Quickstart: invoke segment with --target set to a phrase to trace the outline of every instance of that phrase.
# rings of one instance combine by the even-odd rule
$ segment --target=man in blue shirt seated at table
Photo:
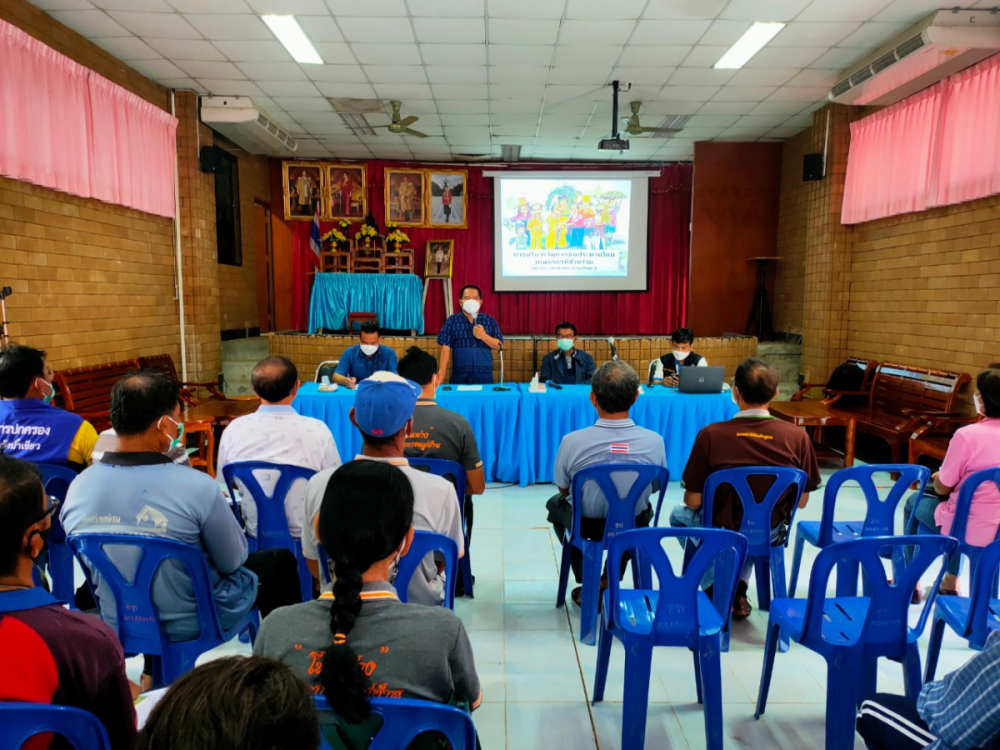
[[[595,370],[595,364],[592,356],[576,347],[577,327],[569,321],[558,324],[555,331],[558,349],[550,352],[543,359],[540,374],[540,382],[552,382],[560,385],[573,384],[590,384]]]
[[[493,351],[501,349],[503,338],[497,320],[481,312],[482,296],[479,286],[467,285],[460,292],[461,312],[451,315],[445,322],[436,341],[442,347],[438,375],[439,382],[443,382],[451,358],[454,351],[450,384],[488,384],[493,382]]]
[[[334,382],[352,389],[360,382],[368,378],[377,371],[397,372],[397,355],[392,348],[381,345],[379,328],[375,323],[367,322],[361,325],[359,336],[359,343],[345,350],[339,361],[334,374]]]
[[[570,491],[573,475],[582,468],[598,464],[649,464],[666,466],[665,444],[662,435],[638,426],[630,419],[629,412],[639,395],[639,378],[632,366],[620,361],[610,361],[598,368],[593,376],[590,400],[600,417],[593,426],[569,433],[563,438],[556,456],[553,480],[560,492],[547,501],[548,517],[559,540],[563,543],[566,530],[572,528],[574,511]],[[582,490],[581,533],[586,539],[597,540],[603,538],[608,503],[595,483],[587,482]],[[654,487],[645,490],[637,507],[635,522],[636,528],[647,527],[654,513],[647,500]],[[572,550],[571,564],[577,583],[582,583],[582,553],[575,546]],[[635,480],[628,472],[614,474],[612,480],[623,495]],[[572,600],[580,606],[582,587],[578,586],[572,591]],[[607,587],[606,570],[601,585],[602,590]],[[627,562],[623,557],[622,572]]]

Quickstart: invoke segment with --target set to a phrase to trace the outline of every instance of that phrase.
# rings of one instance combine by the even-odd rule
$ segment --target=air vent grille
[[[850,78],[851,87],[854,87],[871,78],[873,74],[870,66],[856,72]]]
[[[895,50],[895,54],[899,60],[923,47],[926,43],[922,34],[919,34],[902,43]]]
[[[851,80],[848,78],[837,83],[832,89],[832,97],[838,97],[850,90],[852,87]]]
[[[897,62],[896,52],[892,51],[874,61],[870,66],[873,72],[877,74],[891,66]]]

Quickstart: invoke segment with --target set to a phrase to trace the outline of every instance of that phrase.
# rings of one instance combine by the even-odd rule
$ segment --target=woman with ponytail
[[[335,582],[332,590],[317,600],[277,609],[264,620],[253,653],[283,661],[312,686],[315,694],[325,696],[332,708],[346,724],[358,724],[371,718],[369,697],[416,698],[477,709],[482,697],[470,642],[461,620],[450,610],[400,602],[392,585],[400,559],[408,552],[413,536],[413,489],[404,473],[389,463],[359,459],[343,465],[334,472],[326,488],[315,531],[330,559]]]

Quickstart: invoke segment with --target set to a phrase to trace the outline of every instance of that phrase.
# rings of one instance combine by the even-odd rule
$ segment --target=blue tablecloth
[[[298,394],[292,404],[293,408],[302,415],[316,418],[326,423],[332,432],[342,461],[349,461],[361,452],[362,442],[360,432],[350,422],[349,411],[354,406],[356,391],[341,386],[332,392],[319,392],[317,383],[305,383],[300,388]]]
[[[715,395],[680,394],[674,389],[656,387],[645,389],[630,413],[635,423],[663,435],[666,444],[667,464],[672,482],[680,481],[698,432],[708,424],[732,418],[738,410],[728,392]],[[597,420],[596,412],[589,399],[590,385],[566,385],[562,390],[548,389],[546,393],[530,393],[526,384],[520,384],[523,399],[522,418],[529,448],[526,483],[551,482],[556,454],[562,437],[569,432],[592,425]]]
[[[419,277],[412,274],[362,274],[320,273],[315,276],[309,310],[309,332],[317,332],[320,328],[337,329],[347,329],[347,315],[352,312],[375,312],[382,328],[401,330],[412,329],[422,334],[424,330],[422,299],[423,286]]]

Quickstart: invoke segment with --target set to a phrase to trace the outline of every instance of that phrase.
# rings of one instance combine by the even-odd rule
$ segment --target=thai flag
[[[320,217],[319,204],[317,203],[309,241],[309,246],[311,251],[310,260],[315,267],[319,268],[321,264],[320,255],[322,242],[319,219]]]
[[[611,443],[610,446],[610,452],[613,454],[629,454],[629,443]]]

